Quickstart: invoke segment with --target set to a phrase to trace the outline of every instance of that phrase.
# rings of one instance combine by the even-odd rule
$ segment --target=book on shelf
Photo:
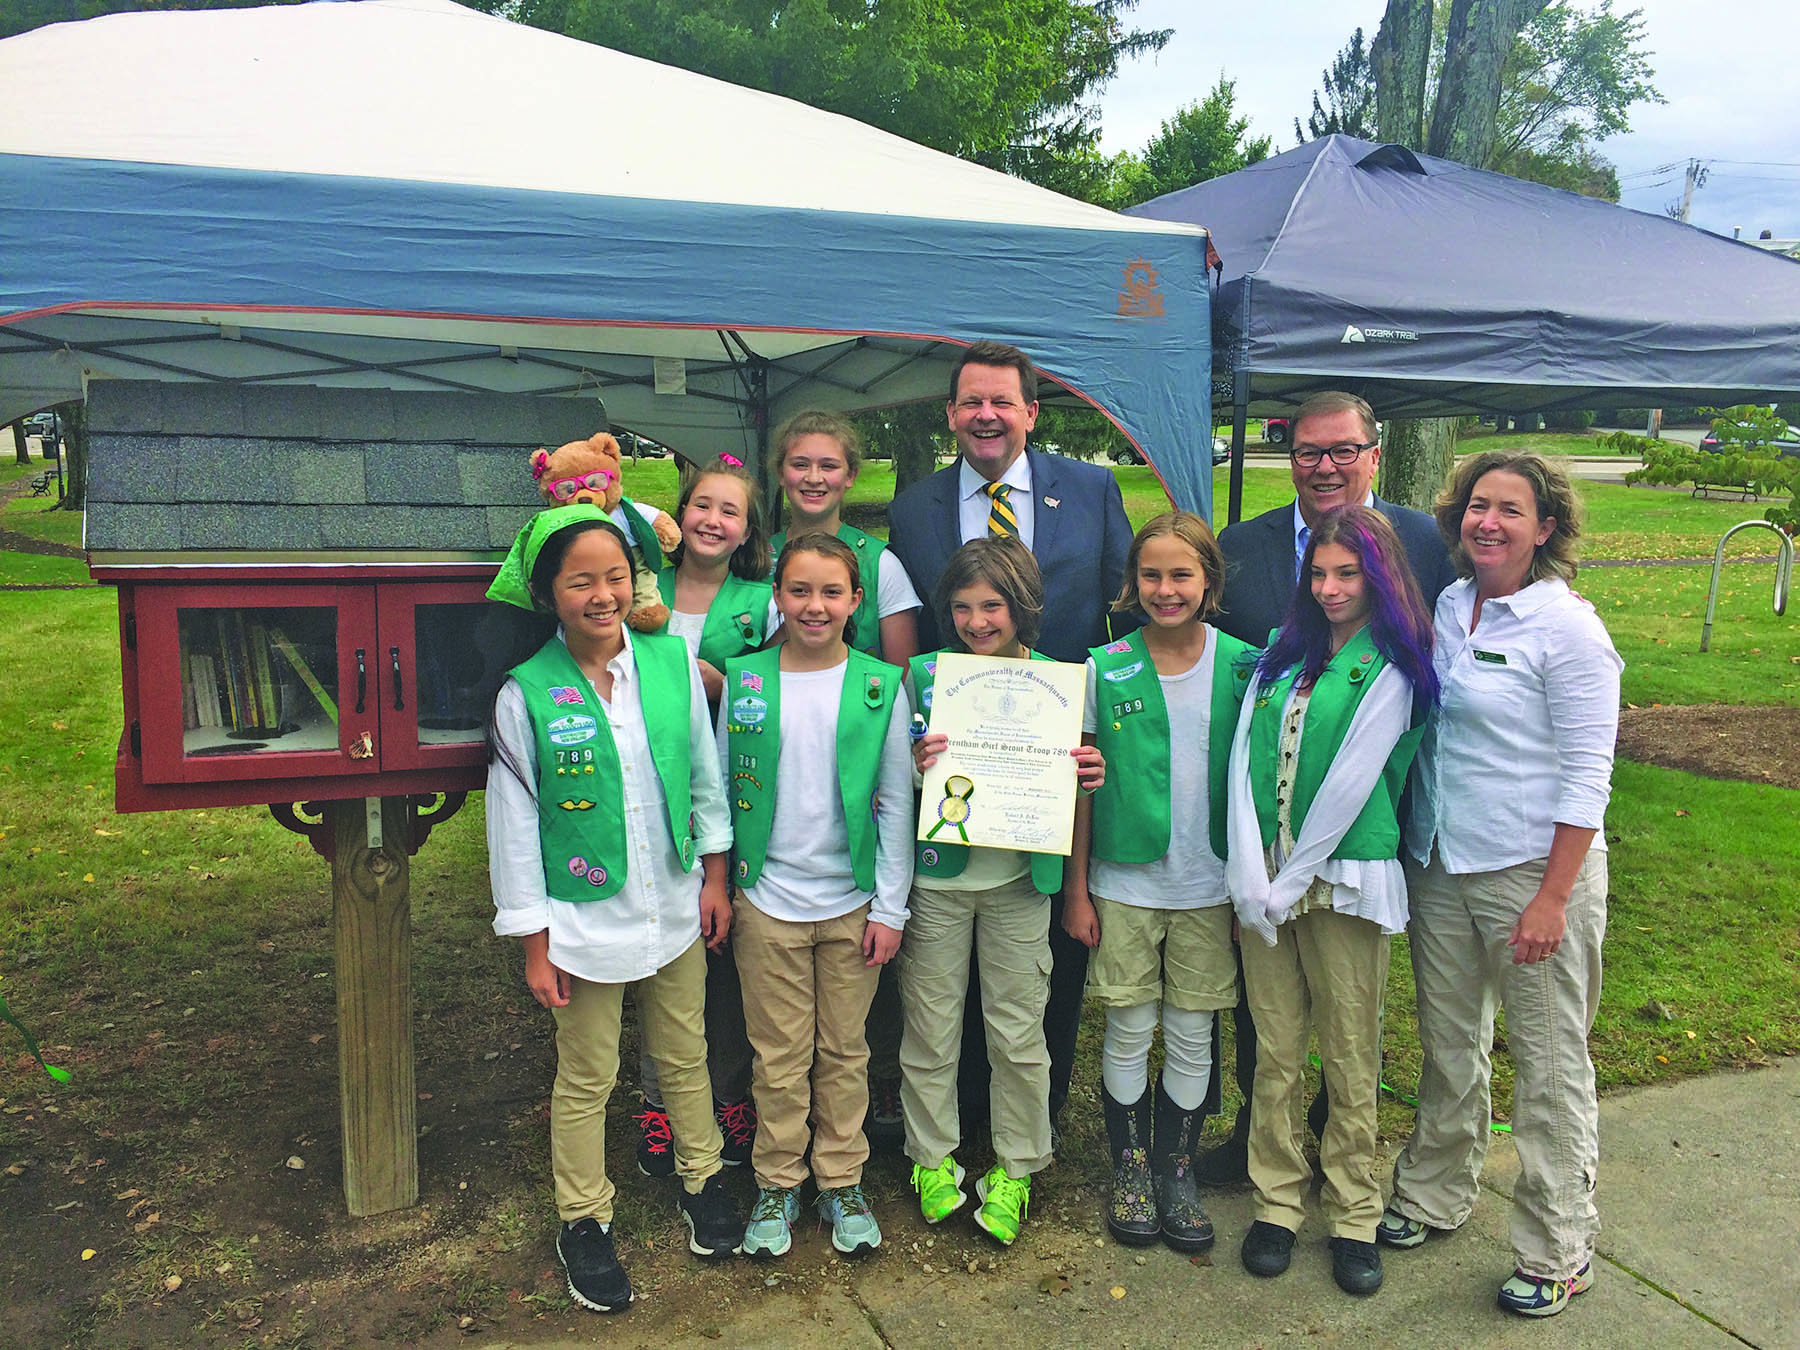
[[[296,646],[279,627],[270,627],[267,631],[269,643],[275,647],[318,702],[320,706],[334,725],[338,723],[338,711],[336,703]]]

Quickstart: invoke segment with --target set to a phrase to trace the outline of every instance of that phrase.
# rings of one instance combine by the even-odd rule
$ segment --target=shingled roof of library
[[[598,403],[584,399],[315,387],[94,381],[88,395],[89,471],[85,546],[92,552],[312,552],[374,551],[489,552],[504,549],[540,502],[528,463],[530,450],[584,438],[607,425]]]

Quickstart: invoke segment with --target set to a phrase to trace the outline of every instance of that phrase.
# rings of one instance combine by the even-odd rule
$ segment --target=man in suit
[[[1395,528],[1429,613],[1441,591],[1457,577],[1432,515],[1382,500],[1372,492],[1380,461],[1379,429],[1370,404],[1353,394],[1325,390],[1306,399],[1292,419],[1289,454],[1295,501],[1229,526],[1218,537],[1227,565],[1221,611],[1212,621],[1224,631],[1256,646],[1265,646],[1285,616],[1298,579],[1298,568],[1312,529],[1327,510],[1346,504],[1365,504],[1381,512]],[[1196,1174],[1213,1185],[1246,1180],[1251,1088],[1254,1080],[1256,1033],[1241,993],[1234,1015],[1237,1081],[1243,1094],[1232,1137],[1200,1159]],[[1309,1110],[1309,1125],[1320,1134],[1329,1106],[1322,1089]],[[1209,1108],[1216,1111],[1220,1070],[1216,1068]],[[1215,1019],[1215,1067],[1222,1063],[1218,1054],[1219,1019]]]
[[[1119,595],[1132,532],[1111,470],[1034,449],[1026,444],[1038,412],[1036,373],[1028,356],[1016,347],[982,340],[969,347],[952,372],[946,418],[960,448],[958,461],[905,490],[889,506],[890,546],[927,602],[919,615],[920,651],[936,651],[954,636],[940,632],[932,592],[951,556],[965,541],[1001,533],[1012,533],[1032,551],[1042,574],[1046,620],[1037,649],[1057,661],[1084,662],[1089,648],[1109,641],[1108,608]],[[1087,967],[1088,949],[1062,930],[1060,894],[1054,901],[1049,933],[1053,965],[1045,1025],[1050,1061],[1050,1105],[1053,1124],[1068,1096]],[[985,1086],[986,1053],[976,997],[972,999],[974,1038],[965,1022],[962,1092],[970,1114],[986,1114]],[[1111,626],[1115,635],[1138,626],[1116,615]]]

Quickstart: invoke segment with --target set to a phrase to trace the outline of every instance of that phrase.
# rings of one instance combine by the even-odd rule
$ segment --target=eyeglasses
[[[549,485],[551,494],[558,502],[569,502],[584,488],[604,493],[617,476],[608,470],[595,470],[585,475],[555,480]]]
[[[1315,467],[1327,456],[1334,465],[1345,466],[1355,462],[1362,453],[1378,446],[1379,442],[1345,443],[1327,447],[1307,446],[1295,446],[1290,453],[1291,461],[1303,467]]]

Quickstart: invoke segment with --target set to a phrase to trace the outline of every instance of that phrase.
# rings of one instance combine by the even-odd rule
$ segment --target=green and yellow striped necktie
[[[988,532],[991,537],[1021,538],[1017,518],[1009,501],[1011,486],[1000,482],[983,484],[982,490],[990,499],[991,504],[988,525]]]

